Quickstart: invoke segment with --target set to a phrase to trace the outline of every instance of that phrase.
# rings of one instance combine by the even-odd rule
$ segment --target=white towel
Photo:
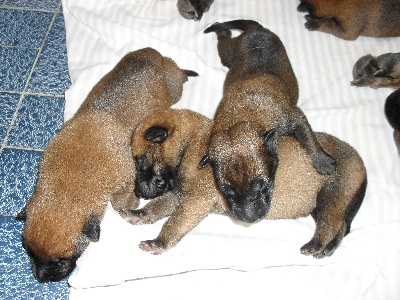
[[[384,100],[394,90],[350,87],[352,67],[358,58],[369,53],[374,55],[400,51],[400,38],[359,38],[355,41],[346,41],[324,33],[307,31],[304,27],[304,15],[296,11],[298,0],[216,0],[200,22],[185,20],[178,13],[175,0],[62,0],[67,34],[68,61],[72,84],[66,95],[65,119],[69,119],[80,105],[94,84],[118,62],[126,52],[150,46],[176,61],[180,67],[197,71],[201,75],[186,82],[182,99],[175,107],[188,108],[212,118],[222,94],[222,87],[227,69],[221,65],[217,52],[217,42],[215,33],[203,34],[204,29],[214,23],[237,19],[253,19],[277,34],[285,45],[300,86],[300,104],[314,130],[330,133],[349,143],[358,150],[366,165],[368,174],[368,186],[364,202],[352,225],[352,230],[332,257],[319,260],[301,255],[298,249],[312,237],[315,225],[310,217],[293,220],[264,221],[249,227],[239,226],[226,217],[213,215],[208,217],[174,248],[159,256],[143,252],[137,246],[141,240],[156,238],[164,220],[152,225],[134,226],[126,223],[109,207],[101,226],[101,237],[99,243],[92,243],[78,261],[77,267],[69,279],[71,287],[70,299],[116,299],[140,297],[171,299],[185,299],[262,297],[276,299],[400,299],[400,163],[392,136],[392,131],[383,114]]]

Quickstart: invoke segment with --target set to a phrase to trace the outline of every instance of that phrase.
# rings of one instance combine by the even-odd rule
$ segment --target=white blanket
[[[314,130],[330,133],[346,141],[358,150],[366,165],[368,174],[368,186],[364,202],[352,225],[352,230],[332,257],[319,260],[301,255],[298,249],[312,237],[315,225],[310,217],[293,220],[263,221],[248,228],[235,224],[227,217],[212,215],[207,218],[174,248],[158,257],[144,252],[137,247],[141,240],[156,238],[164,221],[151,225],[132,226],[123,220],[110,207],[101,225],[101,237],[99,243],[92,243],[78,261],[77,267],[69,279],[71,299],[119,299],[140,297],[170,299],[215,299],[219,297],[235,299],[258,297],[279,299],[400,299],[400,162],[392,137],[392,130],[384,117],[383,108],[385,99],[393,90],[387,89],[358,88],[350,86],[352,67],[358,58],[369,53],[374,55],[400,51],[400,38],[359,38],[355,41],[345,41],[328,34],[306,31],[302,14],[296,11],[298,0],[216,0],[200,22],[185,20],[178,13],[175,0],[62,0],[67,34],[68,63],[72,84],[66,95],[65,121],[72,116],[95,83],[114,66],[123,55],[130,51],[150,46],[176,61],[180,67],[194,70],[201,75],[186,82],[182,99],[175,107],[188,108],[212,118],[222,94],[222,87],[227,69],[221,66],[216,47],[217,42],[215,33],[203,34],[204,29],[214,23],[243,18],[257,21],[277,34],[285,45],[300,86],[299,105],[306,114]]]

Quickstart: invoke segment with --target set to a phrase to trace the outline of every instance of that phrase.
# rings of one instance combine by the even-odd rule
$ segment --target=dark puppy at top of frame
[[[61,280],[70,274],[74,268],[78,259],[90,242],[98,241],[100,234],[100,224],[109,200],[115,210],[134,209],[140,204],[134,194],[135,167],[130,146],[132,132],[145,117],[158,110],[167,108],[180,99],[184,83],[189,75],[197,75],[193,72],[180,69],[171,59],[164,57],[157,51],[151,48],[144,48],[125,55],[114,68],[95,85],[75,115],[63,125],[58,134],[49,144],[41,158],[35,190],[26,207],[19,217],[26,220],[23,232],[23,244],[30,257],[33,274],[39,282],[57,281]]]
[[[169,217],[158,236],[154,239],[140,242],[140,248],[158,255],[175,246],[181,239],[210,213],[220,213],[232,216],[226,202],[217,189],[211,168],[197,169],[198,161],[206,149],[212,125],[211,120],[197,113],[187,110],[168,110],[156,112],[139,125],[132,138],[132,153],[138,163],[135,190],[138,195],[153,199],[142,208],[137,210],[123,210],[120,215],[133,224],[153,223],[165,217]],[[346,234],[350,231],[351,224],[363,200],[366,187],[366,171],[362,160],[356,151],[348,144],[328,134],[316,132],[316,137],[323,147],[337,162],[337,170],[331,175],[320,175],[313,167],[308,156],[294,137],[278,137],[276,132],[272,129],[267,145],[279,153],[280,163],[277,170],[271,205],[263,217],[267,219],[291,219],[311,214],[316,223],[315,233],[311,240],[301,247],[301,253],[321,258],[333,254]],[[159,181],[169,182],[169,190],[157,191]],[[255,143],[249,144],[244,139],[242,147],[256,147]],[[153,174],[152,176],[140,176],[140,173]]]
[[[353,68],[353,80],[350,85],[359,86],[369,86],[374,88],[387,87],[396,88],[400,88],[400,53],[386,53],[376,57],[369,54],[364,56],[357,60]]]
[[[216,32],[218,40],[218,51],[222,64],[229,68],[224,84],[223,96],[215,114],[207,153],[198,166],[203,168],[210,162],[213,169],[217,185],[228,202],[228,207],[238,219],[251,223],[263,218],[270,205],[275,173],[279,162],[278,154],[269,146],[271,130],[275,130],[279,136],[293,135],[305,149],[317,171],[322,174],[332,174],[335,169],[335,162],[322,148],[315,137],[307,118],[297,104],[299,94],[297,81],[284,46],[278,36],[254,21],[248,20],[236,20],[223,23],[217,23],[206,29],[205,33]],[[243,31],[238,37],[231,38],[231,28]],[[255,145],[250,147],[245,145]]]
[[[200,21],[203,16],[203,14],[207,12],[214,1],[215,0],[178,0],[177,4],[178,10],[182,17],[186,19],[192,19],[196,21]]]
[[[380,37],[387,37],[400,36],[400,0],[301,0],[297,11],[309,13],[305,17],[306,21],[305,26],[309,31],[319,31],[331,34],[343,39],[350,40],[356,40],[359,36]]]
[[[393,134],[394,140],[399,154],[400,156],[400,89],[397,89],[397,90],[390,94],[385,101],[384,110],[385,115],[389,123],[394,130]]]

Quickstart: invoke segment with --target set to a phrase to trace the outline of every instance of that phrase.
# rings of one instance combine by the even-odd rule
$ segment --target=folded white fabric
[[[256,20],[279,36],[284,44],[299,82],[300,90],[299,105],[306,114],[314,130],[330,133],[346,141],[356,148],[364,160],[368,174],[368,187],[364,202],[353,223],[352,230],[332,257],[319,260],[301,255],[298,249],[312,237],[315,226],[310,217],[293,220],[264,221],[249,227],[236,224],[227,217],[211,215],[191,232],[174,248],[158,257],[144,252],[137,247],[141,240],[156,238],[164,221],[151,225],[132,226],[123,220],[109,207],[101,226],[101,237],[99,243],[92,243],[78,261],[78,265],[68,281],[71,286],[70,299],[104,299],[140,296],[168,299],[228,298],[255,297],[325,299],[400,299],[400,200],[400,163],[392,137],[392,131],[383,114],[383,104],[391,89],[358,88],[350,86],[352,67],[358,58],[369,53],[375,55],[399,51],[400,38],[359,38],[355,41],[349,42],[324,33],[306,31],[302,14],[296,12],[297,0],[248,0],[244,1],[216,0],[209,11],[200,22],[185,20],[178,13],[175,0],[62,0],[67,34],[68,61],[72,84],[66,95],[65,120],[73,115],[95,83],[116,64],[123,55],[130,51],[151,46],[165,56],[171,57],[182,68],[194,70],[201,75],[186,82],[182,99],[175,107],[190,108],[211,118],[221,97],[223,83],[227,69],[220,64],[215,33],[203,34],[204,29],[213,23],[242,18]]]

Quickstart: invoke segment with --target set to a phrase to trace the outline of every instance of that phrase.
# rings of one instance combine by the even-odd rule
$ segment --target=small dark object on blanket
[[[400,0],[301,0],[297,11],[309,13],[305,17],[306,21],[305,26],[310,31],[319,31],[331,34],[346,40],[356,40],[358,36],[381,37],[387,37],[400,36]]]
[[[387,120],[394,130],[393,136],[399,154],[400,156],[400,88],[392,93],[388,96],[385,103],[384,110]]]
[[[145,117],[158,110],[164,109],[177,102],[181,97],[183,85],[189,75],[195,75],[194,72],[180,69],[171,59],[164,57],[154,49],[147,48],[126,54],[118,64],[95,85],[73,118],[64,124],[59,133],[50,143],[44,153],[40,164],[36,188],[25,209],[18,217],[26,220],[23,232],[23,244],[30,257],[33,274],[39,282],[58,281],[66,277],[74,268],[77,260],[90,242],[98,241],[100,234],[100,224],[109,200],[115,210],[132,209],[138,207],[138,200],[134,195],[134,185],[135,167],[130,145],[132,132]]]
[[[148,193],[148,186],[152,185],[156,186],[159,181],[169,182],[171,188],[162,195],[152,200],[142,208],[137,210],[126,210],[120,213],[125,219],[133,224],[153,223],[165,217],[169,217],[156,239],[140,242],[140,248],[155,254],[160,254],[173,247],[190,231],[210,213],[231,214],[222,195],[218,191],[211,168],[197,169],[197,162],[206,149],[212,125],[211,120],[192,111],[168,109],[156,113],[149,117],[138,127],[133,136],[132,143],[133,154],[138,164],[135,190],[139,195],[143,194],[147,198],[153,198],[159,195],[154,187],[153,194]],[[292,137],[279,137],[277,143],[280,162],[276,172],[274,193],[270,205],[263,218],[270,219],[291,219],[311,215],[317,224],[313,238],[301,248],[301,253],[319,258],[332,255],[350,229],[351,224],[363,200],[366,187],[366,171],[362,160],[354,148],[346,143],[326,133],[316,133],[316,137],[323,147],[336,160],[336,171],[331,175],[320,175],[313,167],[309,157],[302,146]],[[139,176],[140,173],[153,174],[147,177]]]
[[[331,156],[325,152],[318,142],[305,115],[297,105],[298,97],[298,84],[284,46],[278,36],[254,21],[248,20],[236,20],[223,23],[217,23],[206,29],[205,33],[216,32],[218,39],[218,51],[222,64],[229,68],[224,84],[223,97],[216,111],[206,154],[201,161],[198,167],[204,167],[211,163],[218,188],[227,200],[229,208],[238,219],[252,223],[264,217],[270,203],[274,186],[274,177],[279,161],[276,144],[276,136],[293,135],[305,149],[317,171],[321,174],[332,174],[335,170],[335,163]],[[231,38],[231,28],[243,31],[238,37]]]
[[[376,57],[369,54],[362,57],[356,62],[353,68],[353,80],[350,85],[359,86],[369,86],[375,88],[385,87],[400,88],[400,53],[387,53]]]
[[[201,19],[203,15],[203,14],[207,12],[214,1],[215,0],[178,0],[177,5],[179,13],[185,18],[188,19],[192,19],[196,21],[202,20]]]

